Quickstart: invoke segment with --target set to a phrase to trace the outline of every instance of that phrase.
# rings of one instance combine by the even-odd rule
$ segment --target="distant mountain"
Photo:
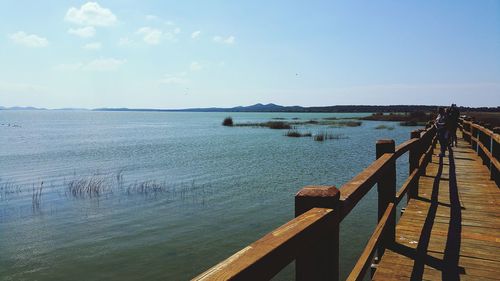
[[[17,106],[13,107],[6,107],[0,106],[0,110],[48,110],[45,108],[27,107],[21,107]]]
[[[228,108],[221,108],[217,107],[203,108],[172,109],[116,108],[100,108],[92,109],[92,111],[131,111],[154,112],[306,112],[329,113],[343,112],[346,113],[360,112],[364,113],[379,112],[394,112],[437,111],[438,106],[432,105],[345,105],[323,106],[310,107],[294,106],[284,106],[271,103],[266,104],[258,103],[250,106],[239,106]],[[472,111],[483,112],[500,112],[500,106],[495,107],[479,107],[475,108],[471,107],[459,107],[460,112],[468,112]],[[0,106],[0,110],[48,110],[44,108],[28,107],[4,107]],[[73,108],[63,108],[55,110],[87,110],[89,109]]]
[[[347,113],[358,112],[368,113],[369,112],[401,112],[430,111],[436,111],[439,106],[419,105],[341,105],[317,107],[287,106],[276,105],[272,103],[266,104],[257,103],[249,106],[240,106],[229,108],[220,108],[216,107],[206,108],[170,109],[140,109],[118,108],[104,108],[92,109],[95,111],[140,111],[163,112],[309,112],[328,113],[343,112]],[[496,112],[500,112],[500,107],[481,107],[477,108],[463,107],[459,107],[460,111],[467,112],[467,111]]]

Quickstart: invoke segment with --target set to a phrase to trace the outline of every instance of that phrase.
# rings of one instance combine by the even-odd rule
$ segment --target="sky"
[[[227,107],[260,103],[312,106],[372,104],[377,105],[406,104],[447,105],[453,103],[466,106],[500,106],[500,0],[493,0],[345,1],[167,1],[139,1],[123,0],[90,2],[82,1],[52,1],[0,0],[0,106],[32,106],[50,108],[86,108],[109,107],[152,108]]]

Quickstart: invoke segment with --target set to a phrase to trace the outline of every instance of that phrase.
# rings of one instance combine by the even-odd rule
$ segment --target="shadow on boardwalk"
[[[449,151],[449,165],[443,164],[443,158],[439,158],[439,165],[433,182],[431,198],[430,199],[419,197],[416,199],[430,204],[426,218],[419,237],[418,245],[416,249],[397,243],[391,246],[391,250],[414,260],[411,276],[411,280],[422,280],[424,272],[425,265],[430,266],[442,272],[442,280],[460,280],[460,274],[464,274],[464,269],[459,266],[459,256],[461,243],[462,221],[462,209],[459,197],[456,176],[454,155],[452,148]],[[438,206],[443,206],[450,209],[450,218],[443,259],[436,258],[428,254],[428,248],[432,230],[436,216]],[[439,202],[438,198],[440,185],[441,181],[448,181],[450,201],[450,203]],[[449,166],[449,178],[442,178],[443,166]]]

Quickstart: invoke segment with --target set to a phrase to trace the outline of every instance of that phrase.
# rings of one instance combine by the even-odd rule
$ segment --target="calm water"
[[[0,111],[0,280],[185,280],[195,276],[293,217],[294,194],[305,185],[342,185],[374,160],[376,139],[391,138],[400,143],[408,139],[412,127],[400,127],[395,123],[365,121],[359,128],[331,128],[308,126],[303,129],[314,133],[326,129],[349,138],[316,142],[309,138],[290,138],[283,136],[284,131],[263,128],[223,127],[220,122],[228,113],[174,113],[51,111]],[[341,225],[342,269],[344,275],[350,270],[376,223],[376,192],[371,192]],[[308,119],[330,117],[353,117],[367,114],[230,113],[235,122],[265,121],[279,117]],[[73,194],[69,188],[92,181],[99,186],[100,195]],[[398,162],[399,182],[407,175],[407,164],[404,158]],[[290,267],[275,279],[287,280],[293,277],[293,272]],[[395,130],[375,130],[380,123],[394,126]],[[42,194],[37,201],[35,193]]]

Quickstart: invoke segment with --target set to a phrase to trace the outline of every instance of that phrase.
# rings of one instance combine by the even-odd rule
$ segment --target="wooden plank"
[[[448,155],[442,159],[441,168],[437,149],[433,152],[432,159],[420,180],[418,197],[410,200],[396,228],[396,240],[393,248],[387,249],[376,270],[373,280],[408,280],[412,279],[425,280],[500,280],[500,274],[500,196],[500,190],[495,182],[490,179],[489,170],[482,164],[482,160],[465,141],[459,139],[459,146],[453,149],[453,157],[451,161]],[[472,125],[479,130],[483,127]]]

